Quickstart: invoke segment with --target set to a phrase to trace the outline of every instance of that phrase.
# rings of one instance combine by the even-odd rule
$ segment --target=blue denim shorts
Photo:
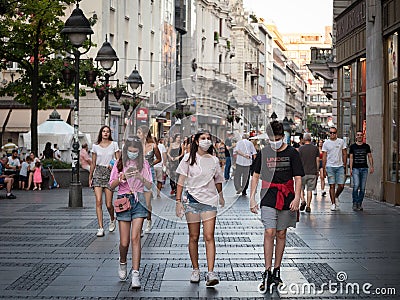
[[[344,166],[334,167],[327,166],[326,169],[328,180],[328,184],[344,184],[345,182]]]
[[[187,192],[187,197],[188,201],[183,203],[184,204],[185,212],[185,213],[189,213],[198,214],[209,211],[217,211],[217,207],[216,207],[198,202],[193,196],[188,193]]]
[[[130,199],[131,207],[131,209],[127,211],[116,213],[116,217],[118,221],[127,221],[129,222],[137,218],[146,218],[147,216],[148,211],[147,210],[146,201],[143,193],[137,193],[139,200],[140,201],[135,202],[135,196],[132,194],[117,195],[117,199],[121,198],[126,197]]]

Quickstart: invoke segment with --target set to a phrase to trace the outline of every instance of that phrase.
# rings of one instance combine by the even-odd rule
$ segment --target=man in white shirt
[[[61,161],[61,153],[59,149],[58,150],[58,145],[56,144],[54,144],[54,159]]]
[[[243,197],[247,195],[246,190],[244,190],[244,186],[245,187],[250,175],[250,167],[252,163],[252,158],[255,158],[256,154],[256,150],[253,144],[248,140],[248,135],[243,133],[242,139],[236,145],[233,153],[237,155],[236,162],[236,168],[234,178],[234,185],[236,190],[236,194],[242,193]]]
[[[161,138],[160,138],[158,142],[158,148],[160,152],[161,156],[161,160],[158,164],[154,165],[154,169],[157,183],[157,198],[160,198],[160,190],[162,189],[163,181],[163,177],[164,173],[163,169],[165,169],[167,160],[167,156],[166,155],[167,151],[166,148],[163,143],[165,139]]]
[[[336,127],[330,127],[329,133],[330,135],[330,139],[324,142],[322,149],[323,155],[323,169],[324,179],[327,175],[330,188],[329,192],[332,205],[331,206],[332,211],[336,210],[338,203],[338,198],[343,190],[345,181],[345,171],[347,159],[347,152],[346,145],[343,139],[337,138],[337,131]],[[337,183],[337,188],[335,192],[335,186]]]

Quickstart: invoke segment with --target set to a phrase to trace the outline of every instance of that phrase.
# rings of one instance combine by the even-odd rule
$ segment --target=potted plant
[[[111,90],[113,94],[117,101],[118,100],[121,98],[121,97],[124,91],[125,93],[126,89],[126,85],[119,85],[119,84],[115,87],[111,88]]]
[[[175,110],[172,112],[172,116],[177,117],[175,118],[182,119],[184,117],[184,113],[180,110]]]
[[[63,68],[61,71],[63,78],[64,82],[68,85],[71,85],[73,82],[75,78],[75,74],[76,74],[75,68],[72,63],[68,61],[64,61],[63,64]]]
[[[186,111],[185,110],[184,115],[187,117],[193,114],[194,113],[190,111]]]
[[[135,97],[132,101],[131,103],[132,107],[132,111],[133,111],[138,107],[141,101],[142,100],[138,97]]]
[[[95,90],[96,94],[100,101],[104,98],[105,94],[109,92],[108,91],[110,86],[108,83],[107,85],[103,83],[94,83],[93,86]]]
[[[125,111],[128,111],[131,104],[131,101],[128,99],[124,99],[122,102],[122,104],[124,108]]]

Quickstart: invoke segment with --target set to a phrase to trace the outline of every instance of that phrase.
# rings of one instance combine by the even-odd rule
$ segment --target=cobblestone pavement
[[[239,299],[271,298],[304,299],[339,299],[384,298],[376,293],[392,293],[394,287],[396,294],[386,298],[400,299],[400,232],[399,228],[400,210],[387,204],[365,199],[364,212],[352,212],[351,207],[351,196],[348,189],[341,195],[340,210],[331,213],[328,198],[314,196],[311,214],[302,212],[297,228],[289,231],[282,268],[282,278],[287,285],[285,289],[262,295],[256,291],[263,267],[263,230],[259,218],[248,211],[248,198],[235,196],[231,180],[225,186],[226,208],[218,214],[216,229],[217,256],[215,268],[222,282],[214,288],[206,288],[204,284],[204,272],[206,268],[204,241],[201,237],[199,245],[201,276],[201,284],[191,284],[188,279],[192,270],[187,248],[188,234],[186,224],[174,216],[174,204],[167,195],[153,201],[153,229],[142,238],[142,258],[141,262],[142,288],[137,291],[130,290],[130,281],[120,282],[116,273],[118,261],[118,229],[113,233],[108,233],[108,220],[105,221],[106,236],[102,238],[95,237],[97,225],[93,192],[87,188],[83,190],[84,208],[67,208],[69,191],[64,189],[30,192],[16,191],[17,200],[0,199],[0,299],[196,299],[200,298]],[[300,292],[307,285],[314,284],[317,290]],[[358,283],[360,294],[351,293]],[[364,293],[362,289],[363,285],[370,294]]]

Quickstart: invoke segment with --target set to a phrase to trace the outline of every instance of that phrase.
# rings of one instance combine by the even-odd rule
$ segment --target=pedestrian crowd
[[[300,210],[311,214],[311,202],[316,192],[319,179],[322,201],[326,198],[325,177],[329,186],[330,208],[333,212],[339,208],[339,199],[344,187],[348,168],[353,184],[353,210],[361,212],[368,173],[374,173],[371,147],[365,143],[363,131],[357,131],[354,144],[350,145],[349,160],[345,141],[337,136],[337,130],[334,126],[329,129],[329,139],[314,141],[310,133],[299,136],[299,142],[288,145],[282,123],[273,120],[267,128],[267,140],[259,140],[244,133],[240,138],[232,132],[228,132],[224,140],[216,138],[207,130],[199,130],[196,134],[182,138],[180,133],[167,135],[158,139],[152,136],[151,131],[147,126],[139,126],[136,131],[126,133],[121,147],[113,141],[110,126],[102,126],[90,152],[87,144],[82,145],[80,160],[83,169],[89,171],[89,185],[94,191],[96,202],[96,214],[98,223],[97,236],[102,238],[105,234],[103,216],[103,197],[109,214],[108,231],[114,232],[118,223],[119,235],[119,251],[118,274],[121,281],[131,276],[131,288],[140,288],[141,236],[152,231],[152,200],[161,198],[161,191],[169,178],[170,196],[176,201],[176,216],[186,219],[189,235],[188,249],[193,269],[189,281],[198,284],[201,276],[199,265],[199,239],[202,227],[207,260],[206,286],[210,287],[219,284],[218,274],[214,270],[216,251],[214,234],[218,208],[224,207],[223,183],[232,179],[236,194],[245,199],[249,193],[249,210],[255,214],[260,213],[264,231],[264,258],[265,268],[258,289],[263,294],[274,286],[282,284],[280,269],[286,243],[286,234],[289,227],[295,228],[300,216]],[[8,199],[16,198],[11,192],[16,174],[4,175],[4,169],[19,174],[19,189],[30,189],[33,182],[33,190],[42,188],[42,159],[62,159],[56,144],[47,143],[40,159],[32,153],[21,161],[18,157],[18,149],[12,149],[9,157],[2,157],[0,167],[0,184],[6,187]],[[132,254],[132,267],[128,270],[128,252],[130,246]],[[256,191],[260,183],[260,202],[256,201]],[[114,190],[117,195],[113,201]]]

